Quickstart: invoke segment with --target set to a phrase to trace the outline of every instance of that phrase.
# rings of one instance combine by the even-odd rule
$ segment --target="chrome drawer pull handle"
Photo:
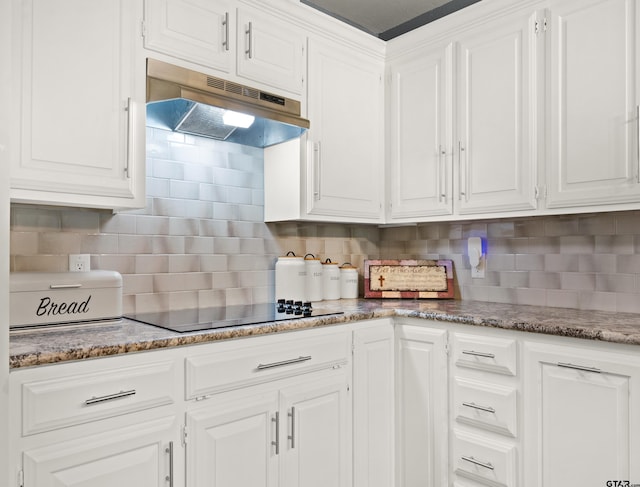
[[[472,402],[463,402],[462,405],[471,408],[491,413],[495,413],[496,412],[494,408],[488,406],[484,406],[478,405]]]
[[[133,390],[121,391],[118,393],[97,397],[93,397],[84,401],[86,406],[92,405],[103,402],[122,398],[134,395],[136,394],[136,390],[134,388]]]
[[[482,462],[475,459],[474,457],[470,456],[462,456],[461,459],[476,465],[490,470],[494,470],[494,466],[491,463],[487,462]]]
[[[557,366],[567,368],[583,371],[591,372],[596,373],[601,373],[601,369],[593,367],[584,366],[576,365],[569,363],[563,363],[559,362],[558,361]]]
[[[468,355],[476,356],[481,357],[494,359],[496,354],[483,352],[479,352],[472,350],[463,350],[462,353]]]
[[[264,364],[258,364],[257,370],[263,370],[292,364],[299,363],[311,360],[313,356],[300,356],[300,357],[277,362],[270,363]]]

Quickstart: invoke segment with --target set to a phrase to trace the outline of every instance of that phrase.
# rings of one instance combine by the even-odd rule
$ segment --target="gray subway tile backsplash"
[[[310,254],[339,263],[350,262],[363,270],[364,259],[395,258],[453,259],[457,299],[488,301],[559,307],[640,312],[640,211],[411,225],[406,227],[380,228],[376,226],[301,222],[263,223],[263,165],[262,150],[154,129],[147,129],[147,208],[113,214],[107,211],[12,204],[11,218],[11,271],[66,271],[69,253],[90,253],[92,268],[116,270],[123,275],[124,307],[126,312],[175,308],[268,302],[274,299],[274,266],[277,257],[292,249],[297,255]],[[485,279],[472,278],[466,253],[467,237],[480,236],[486,240],[487,268]]]

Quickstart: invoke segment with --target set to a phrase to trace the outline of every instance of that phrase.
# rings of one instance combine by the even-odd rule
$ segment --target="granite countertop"
[[[315,307],[340,311],[344,314],[269,323],[187,333],[178,333],[125,319],[121,321],[86,325],[71,325],[15,331],[10,332],[10,368],[17,368],[184,345],[325,326],[383,317],[403,316],[482,326],[629,344],[640,345],[640,314],[617,313],[468,301],[438,300],[423,301],[411,300],[374,300],[354,299],[322,302]]]

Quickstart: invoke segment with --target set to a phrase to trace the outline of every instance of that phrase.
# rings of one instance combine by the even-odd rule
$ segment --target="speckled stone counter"
[[[250,325],[181,334],[128,320],[90,325],[71,325],[10,332],[10,368],[17,368],[155,349],[208,342],[346,323],[374,318],[398,316],[413,317],[465,324],[620,343],[640,345],[640,314],[602,312],[467,301],[437,300],[431,301],[399,300],[367,300],[360,299],[319,302],[315,307],[344,312],[344,314],[255,325]]]

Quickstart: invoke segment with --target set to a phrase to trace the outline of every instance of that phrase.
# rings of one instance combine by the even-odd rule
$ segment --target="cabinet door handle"
[[[495,409],[489,406],[486,406],[478,405],[472,402],[463,402],[462,404],[463,406],[483,411],[491,413],[495,413]]]
[[[462,456],[461,459],[476,465],[490,470],[494,470],[494,466],[490,463],[488,462],[484,462],[477,460],[472,456]]]
[[[291,418],[290,429],[291,434],[287,437],[291,442],[291,449],[295,449],[295,407],[292,406],[290,411],[287,415]]]
[[[279,412],[275,411],[275,418],[274,416],[271,420],[275,423],[275,440],[270,443],[274,446],[275,446],[275,454],[277,455],[279,454],[280,444],[280,433],[279,416]]]
[[[439,171],[438,184],[438,190],[439,198],[440,202],[446,203],[446,172],[445,174],[446,166],[446,152],[442,150],[441,144],[438,149],[438,167]]]
[[[248,47],[245,51],[249,59],[252,59],[253,50],[252,47],[252,22],[248,22],[248,26],[246,30],[245,31],[246,36],[247,34],[248,41],[247,45]]]
[[[314,197],[315,201],[320,200],[321,180],[321,142],[315,143],[313,148],[314,152]]]
[[[257,370],[263,370],[293,364],[308,361],[312,359],[312,356],[299,356],[299,357],[291,359],[275,362],[264,364],[258,364]]]
[[[168,447],[164,450],[169,456],[169,474],[164,478],[168,483],[169,487],[173,487],[174,483],[173,481],[174,479],[173,465],[174,461],[173,460],[174,452],[173,445],[173,441],[170,441]]]
[[[98,397],[93,397],[84,401],[86,406],[97,404],[103,402],[109,401],[126,397],[131,396],[136,394],[136,390],[134,388],[133,390],[123,391],[116,393]]]
[[[130,179],[130,159],[131,131],[131,114],[132,110],[131,97],[127,97],[127,103],[125,109],[127,114],[126,125],[126,146],[125,165],[124,172],[126,177]]]
[[[590,372],[597,373],[601,373],[601,369],[593,367],[584,366],[567,363],[557,362],[557,366],[565,368],[568,368],[577,370]]]
[[[640,184],[640,105],[637,105],[636,108],[636,165],[636,182]]]
[[[229,44],[229,12],[225,12],[224,21],[223,19],[222,26],[223,24],[225,30],[225,34],[223,44],[224,49],[228,52],[230,47]]]
[[[462,353],[468,355],[476,356],[479,357],[495,359],[495,354],[491,353],[482,352],[478,352],[473,350],[463,350]]]
[[[465,201],[468,201],[468,177],[467,158],[465,149],[459,140],[458,147],[459,171],[459,201],[464,196]],[[463,161],[463,154],[464,156],[464,164]]]

